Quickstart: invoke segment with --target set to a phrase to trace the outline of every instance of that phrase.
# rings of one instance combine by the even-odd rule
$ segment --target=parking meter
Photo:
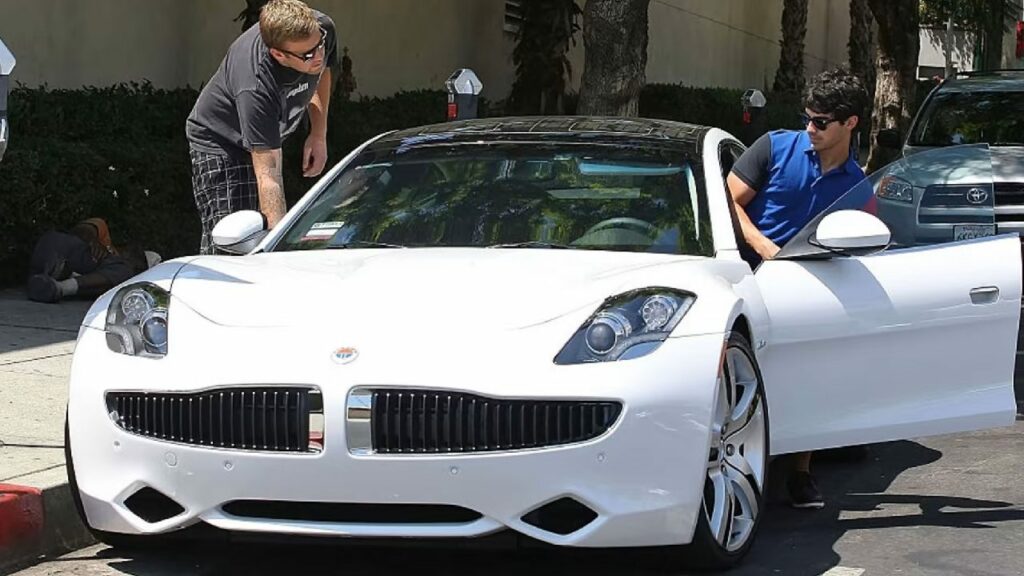
[[[8,143],[9,129],[7,118],[7,98],[9,87],[9,77],[14,68],[16,62],[14,56],[0,39],[0,159],[2,159]]]
[[[483,85],[476,75],[470,68],[457,69],[446,81],[445,85],[448,93],[447,116],[448,121],[455,120],[476,118],[478,99]]]
[[[766,119],[765,110],[767,102],[763,93],[757,89],[748,89],[743,94],[741,98],[743,127],[743,132],[741,139],[749,146],[752,142],[766,130]]]

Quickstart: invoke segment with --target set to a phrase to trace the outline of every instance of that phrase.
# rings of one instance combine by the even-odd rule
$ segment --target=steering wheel
[[[609,229],[620,228],[627,229],[639,232],[652,239],[656,239],[661,232],[658,228],[647,221],[631,217],[617,217],[604,220],[596,224],[587,230],[583,235],[585,237],[593,233]]]

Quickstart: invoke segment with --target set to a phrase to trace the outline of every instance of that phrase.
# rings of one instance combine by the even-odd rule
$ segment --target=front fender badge
[[[331,356],[333,361],[338,364],[346,364],[350,363],[356,359],[358,355],[357,349],[352,347],[341,347],[334,351]]]

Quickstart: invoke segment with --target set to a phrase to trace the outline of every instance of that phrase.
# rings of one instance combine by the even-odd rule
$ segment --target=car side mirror
[[[891,242],[891,233],[885,223],[872,214],[858,210],[839,210],[825,216],[818,225],[809,243],[834,253],[851,256],[871,254],[885,249]]]
[[[219,221],[212,231],[213,244],[218,248],[232,254],[245,254],[251,252],[268,233],[265,227],[264,217],[260,212],[252,210],[244,210],[230,214]]]
[[[879,146],[892,149],[899,149],[902,145],[902,140],[898,131],[894,129],[881,129],[876,136],[876,142]]]

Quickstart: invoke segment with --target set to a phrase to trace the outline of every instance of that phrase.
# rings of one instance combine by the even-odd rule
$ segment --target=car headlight
[[[894,176],[886,176],[880,181],[877,193],[878,198],[905,203],[913,203],[913,186],[910,182]]]
[[[554,362],[561,365],[621,360],[641,357],[654,351],[667,338],[695,301],[695,295],[686,292],[664,288],[648,288],[627,293],[608,299],[577,331],[557,355]]]
[[[128,355],[155,358],[161,358],[167,354],[169,293],[160,287],[148,282],[142,282],[129,285],[119,290],[114,296],[108,308],[105,328],[107,345],[112,351]]]

